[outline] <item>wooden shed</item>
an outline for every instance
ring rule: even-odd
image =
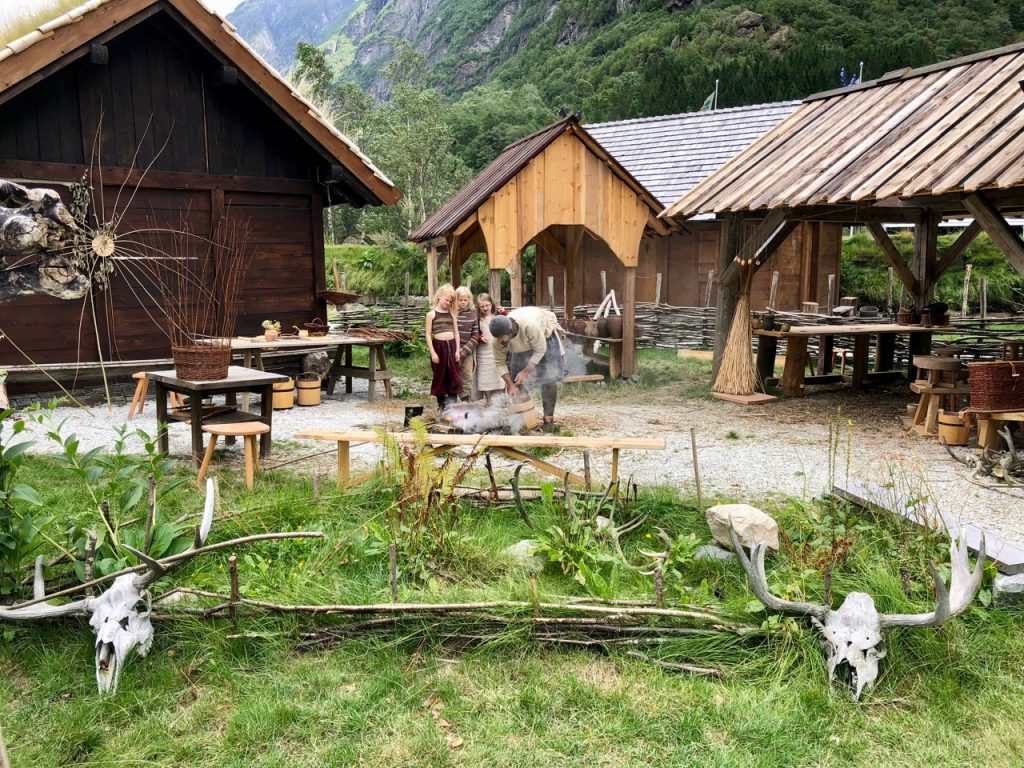
[[[778,247],[785,232],[808,220],[866,225],[918,307],[930,302],[937,280],[956,260],[979,231],[986,231],[1018,272],[1024,273],[1024,244],[1004,218],[1024,210],[1024,43],[924,67],[890,72],[876,80],[811,96],[774,128],[670,206],[661,216],[678,222],[714,215],[723,231],[719,265],[724,287],[718,297],[719,323],[716,329],[716,351],[721,353],[731,320],[741,263],[759,264]],[[888,221],[915,225],[915,248],[912,263],[906,263],[883,229]],[[944,253],[937,246],[938,224],[943,218],[970,216],[975,220]],[[751,230],[751,220],[762,222]]]
[[[56,189],[70,206],[70,186],[85,180],[98,218],[115,222],[119,236],[145,229],[185,227],[198,236],[209,236],[225,217],[248,222],[255,257],[246,278],[237,333],[256,333],[262,319],[276,319],[286,326],[326,314],[318,292],[325,289],[322,220],[324,206],[342,202],[358,206],[396,203],[401,194],[361,151],[326,120],[236,35],[229,23],[196,0],[92,0],[0,49],[0,179]],[[26,291],[16,275],[37,266],[20,263],[0,281],[0,366],[26,363],[20,347],[36,364],[165,358],[170,354],[167,339],[158,327],[153,298],[132,278],[131,253],[120,253],[126,263],[113,266],[109,284],[92,283],[82,298],[70,301],[42,288]],[[98,333],[91,332],[94,305]]]
[[[563,306],[573,306],[582,302],[583,268],[582,256],[584,240],[598,239],[621,267],[621,295],[623,310],[622,376],[629,376],[636,371],[635,334],[636,273],[641,240],[648,227],[667,234],[669,226],[655,218],[662,207],[639,182],[627,172],[570,116],[506,148],[489,166],[410,235],[411,240],[428,244],[428,285],[437,286],[437,244],[447,247],[454,282],[459,282],[462,263],[474,253],[486,252],[490,271],[490,291],[497,296],[501,269],[512,272],[512,304],[523,304],[520,262],[521,251],[531,243],[561,267]]]

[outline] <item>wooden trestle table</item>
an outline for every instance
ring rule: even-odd
[[[773,377],[778,340],[785,339],[787,343],[786,355],[782,381],[782,391],[785,396],[804,396],[806,384],[838,383],[843,377],[832,372],[832,365],[835,336],[853,337],[853,361],[851,385],[855,389],[861,389],[872,379],[890,378],[898,372],[894,370],[896,336],[906,335],[909,339],[910,355],[929,354],[933,334],[955,332],[953,328],[876,323],[828,325],[797,326],[785,331],[756,329],[752,332],[757,338],[757,368],[759,380],[764,382]],[[808,359],[808,339],[819,336],[819,356],[816,375],[807,375]],[[869,370],[869,349],[873,339],[876,349],[873,370]],[[912,364],[908,376],[912,381],[915,377]]]

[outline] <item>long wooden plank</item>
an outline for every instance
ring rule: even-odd
[[[433,445],[526,448],[530,447],[604,449],[631,449],[662,450],[666,449],[666,440],[658,438],[597,437],[531,435],[457,434],[440,434],[428,433],[425,440],[426,444]],[[369,443],[391,440],[404,444],[418,443],[421,439],[412,432],[382,433],[370,431],[339,431],[323,429],[305,429],[294,434],[295,439],[319,440],[333,442],[343,441]]]
[[[978,193],[964,198],[964,204],[989,235],[993,241],[1003,252],[1011,264],[1018,273],[1024,275],[1024,244],[1007,223],[1000,213],[984,195]]]
[[[876,221],[869,221],[866,226],[881,249],[886,259],[893,268],[896,274],[911,295],[918,295],[918,282],[905,262],[902,255],[889,237],[881,223]]]

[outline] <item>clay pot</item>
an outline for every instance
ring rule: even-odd
[[[264,333],[265,340],[269,342],[275,341],[278,339],[280,332],[279,330],[271,329],[266,329]]]
[[[607,334],[609,338],[622,338],[622,331],[623,321],[621,316],[614,315],[607,318]]]
[[[597,332],[597,336],[604,338],[607,338],[609,335],[608,324],[608,319],[601,317],[596,322]]]
[[[597,321],[588,319],[584,321],[584,335],[590,337],[598,337],[598,326]]]
[[[751,320],[751,326],[753,330],[757,330],[762,328],[762,322],[759,318],[755,318]]]
[[[579,318],[572,321],[571,326],[571,331],[578,335],[583,335],[586,333],[587,321],[581,318]]]

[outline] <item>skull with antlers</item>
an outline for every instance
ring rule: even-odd
[[[320,538],[324,534],[317,532],[269,533],[252,535],[204,547],[211,528],[217,493],[214,479],[207,479],[203,517],[195,529],[193,545],[186,551],[157,560],[123,543],[119,546],[135,555],[142,564],[116,575],[110,588],[97,598],[90,596],[64,604],[47,603],[51,598],[90,588],[94,581],[49,596],[45,595],[42,558],[37,558],[33,588],[34,596],[32,601],[9,607],[0,607],[0,621],[30,621],[71,616],[89,616],[89,623],[96,635],[95,644],[96,678],[100,695],[116,692],[124,664],[134,650],[141,656],[146,655],[152,643],[154,630],[151,622],[152,600],[148,587],[180,564],[199,554],[254,541],[283,538]],[[154,510],[151,506],[148,528],[152,529]]]
[[[755,596],[771,610],[794,615],[808,616],[821,633],[827,658],[830,682],[842,676],[853,687],[852,698],[858,700],[863,690],[870,690],[877,680],[879,661],[887,655],[883,642],[885,630],[892,627],[938,627],[968,608],[980,586],[985,560],[985,541],[982,537],[975,567],[970,569],[968,548],[965,539],[952,539],[950,544],[951,580],[948,588],[933,562],[928,565],[935,585],[935,611],[921,614],[879,614],[871,596],[862,592],[850,592],[840,607],[834,610],[825,605],[785,600],[772,594],[768,585],[764,565],[766,544],[754,544],[748,557],[734,529],[729,527],[733,547],[747,576]]]

